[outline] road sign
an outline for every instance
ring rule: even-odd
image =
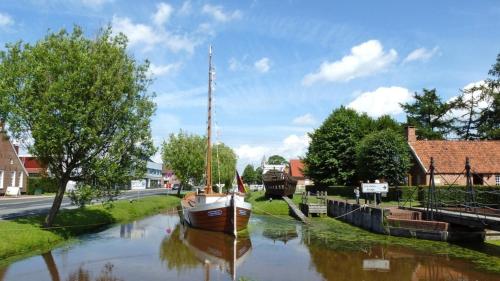
[[[131,189],[134,190],[141,190],[146,189],[146,180],[132,180],[131,183]]]
[[[362,192],[365,193],[384,193],[388,192],[389,187],[388,183],[362,183]]]

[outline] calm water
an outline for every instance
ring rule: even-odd
[[[376,247],[354,251],[330,250],[325,248],[320,241],[312,241],[306,230],[300,225],[290,221],[282,221],[266,217],[252,216],[249,227],[249,237],[234,239],[227,235],[184,228],[176,215],[158,215],[132,223],[116,226],[99,233],[85,236],[81,242],[11,264],[6,268],[0,268],[0,281],[43,280],[94,281],[143,280],[231,280],[243,278],[247,280],[439,280],[500,280],[500,276],[487,274],[474,270],[472,265],[462,261],[429,255],[404,248]]]

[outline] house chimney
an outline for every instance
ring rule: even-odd
[[[416,135],[416,128],[413,126],[408,126],[404,129],[406,129],[406,138],[408,142],[415,142],[417,140]]]

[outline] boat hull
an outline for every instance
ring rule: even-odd
[[[251,205],[247,203],[236,200],[232,203],[231,199],[225,198],[227,200],[220,200],[217,202],[206,204],[199,204],[194,206],[184,205],[182,209],[182,216],[187,224],[192,227],[205,230],[234,234],[235,225],[234,222],[234,217],[236,217],[236,231],[244,230],[247,226],[251,213]]]
[[[263,175],[263,181],[266,192],[265,193],[265,197],[280,197],[287,196],[291,198],[295,192],[297,183],[297,180],[292,177],[286,173],[279,171],[275,170],[271,170]]]

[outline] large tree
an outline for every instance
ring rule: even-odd
[[[284,165],[288,164],[288,162],[283,156],[277,155],[273,155],[269,157],[267,161],[267,164],[274,165]]]
[[[219,183],[224,185],[226,189],[231,188],[233,180],[234,180],[236,171],[236,164],[237,160],[235,152],[231,148],[227,146],[223,143],[220,143],[213,146],[212,151],[212,175],[213,183]]]
[[[322,124],[320,127],[310,134],[311,140],[309,147],[304,160],[306,168],[305,173],[313,180],[317,183],[323,185],[343,185],[353,183],[355,179],[356,169],[356,146],[364,134],[363,123],[367,120],[362,114],[361,116],[355,111],[344,107],[340,107],[334,111]]]
[[[374,132],[365,136],[358,146],[357,153],[357,162],[360,179],[367,180],[384,179],[391,184],[399,184],[403,183],[408,171],[410,167],[410,159],[408,146],[401,134],[390,129],[383,130]]]
[[[249,164],[245,166],[242,176],[243,181],[249,184],[255,183],[257,181],[257,177],[256,172],[253,165]]]
[[[204,173],[204,167],[206,156],[206,138],[197,135],[191,134],[182,131],[177,134],[170,134],[169,139],[162,144],[162,159],[164,164],[169,166],[174,170],[176,177],[181,181],[181,187],[177,190],[179,195],[182,189],[191,182],[195,184],[202,184]]]
[[[461,90],[461,93],[453,103],[453,112],[457,115],[453,127],[455,132],[459,138],[467,140],[479,139],[481,136],[479,129],[481,126],[481,117],[487,109],[489,103],[491,103],[489,95],[487,93],[487,89],[484,84],[480,83],[480,84]]]
[[[127,38],[123,35],[112,36],[111,28],[105,29],[92,39],[86,38],[81,28],[75,26],[71,34],[65,30],[49,34],[43,39],[33,44],[20,42],[7,45],[5,50],[0,53],[0,106],[1,118],[7,123],[12,134],[19,139],[30,140],[27,144],[28,150],[47,166],[56,179],[59,186],[51,209],[45,220],[47,226],[52,225],[61,204],[68,181],[94,181],[110,185],[127,182],[131,177],[131,170],[140,175],[146,168],[146,159],[154,153],[150,128],[150,120],[155,108],[151,95],[146,92],[150,81],[147,75],[148,63],[138,64],[127,52]]]
[[[417,130],[416,132],[419,139],[443,139],[451,129],[453,120],[447,116],[447,114],[454,104],[443,102],[437,94],[435,89],[429,90],[424,88],[421,94],[415,92],[413,97],[415,101],[411,103],[400,104],[406,113],[408,125],[416,126]]]
[[[500,140],[500,71],[500,54],[497,55],[496,63],[492,67],[489,72],[490,78],[486,79],[486,85],[484,88],[484,94],[488,96],[489,103],[488,107],[484,110],[479,118],[480,120],[480,124],[477,128],[481,138],[485,139],[489,139]]]
[[[162,159],[165,164],[172,168],[178,178],[181,182],[181,187],[178,191],[179,195],[182,188],[191,183],[196,185],[204,183],[206,156],[206,152],[207,138],[198,135],[190,134],[182,131],[177,134],[171,134],[168,140],[163,143],[162,150]],[[235,176],[236,166],[236,155],[232,149],[224,144],[220,143],[212,146],[212,184],[218,184],[220,175],[220,183],[227,187],[232,185],[232,182]]]

